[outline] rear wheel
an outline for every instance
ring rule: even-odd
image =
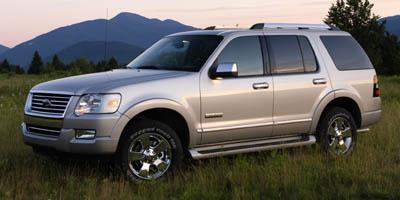
[[[118,157],[117,161],[124,173],[134,181],[153,180],[163,177],[179,168],[183,161],[183,151],[181,143],[175,131],[165,124],[161,122],[145,119],[147,120],[141,120],[134,123],[125,130],[118,152]]]
[[[338,107],[334,107],[329,110],[323,117],[319,125],[318,132],[320,135],[320,140],[323,150],[335,157],[339,157],[346,156],[350,155],[355,147],[357,138],[357,128],[353,117],[350,112],[343,108]]]

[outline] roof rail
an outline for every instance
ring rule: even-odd
[[[204,30],[215,30],[216,28],[216,26],[211,26],[204,28]]]
[[[203,29],[204,30],[231,30],[236,29],[234,30],[239,29],[243,29],[245,28],[237,27],[233,27],[217,26],[210,26]]]
[[[312,30],[338,30],[338,28],[333,26],[330,26],[326,24],[303,24],[285,23],[256,23],[258,24],[254,24],[250,29],[296,29],[303,30],[301,29]]]

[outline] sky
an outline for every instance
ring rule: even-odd
[[[182,23],[196,27],[201,28],[213,25],[231,27],[237,24],[241,27],[249,27],[255,23],[262,22],[321,23],[334,0],[226,0],[111,0],[0,0],[0,44],[11,47],[57,28],[83,21],[101,18],[107,18],[107,9],[109,19],[121,12],[133,12],[144,16],[148,18],[173,19]],[[384,16],[400,15],[400,0],[369,0],[375,4],[373,11],[376,15]]]

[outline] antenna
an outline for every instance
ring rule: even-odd
[[[105,36],[104,51],[104,62],[106,62],[107,56],[107,49],[108,33],[108,7],[106,10],[105,28]]]

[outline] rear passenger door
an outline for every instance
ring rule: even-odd
[[[320,101],[331,89],[329,77],[321,58],[316,53],[316,46],[313,40],[305,36],[299,35],[268,35],[266,38],[271,67],[271,73],[273,77],[274,87],[274,101],[273,118],[274,122],[273,135],[287,135],[308,133],[310,128],[314,111]]]

